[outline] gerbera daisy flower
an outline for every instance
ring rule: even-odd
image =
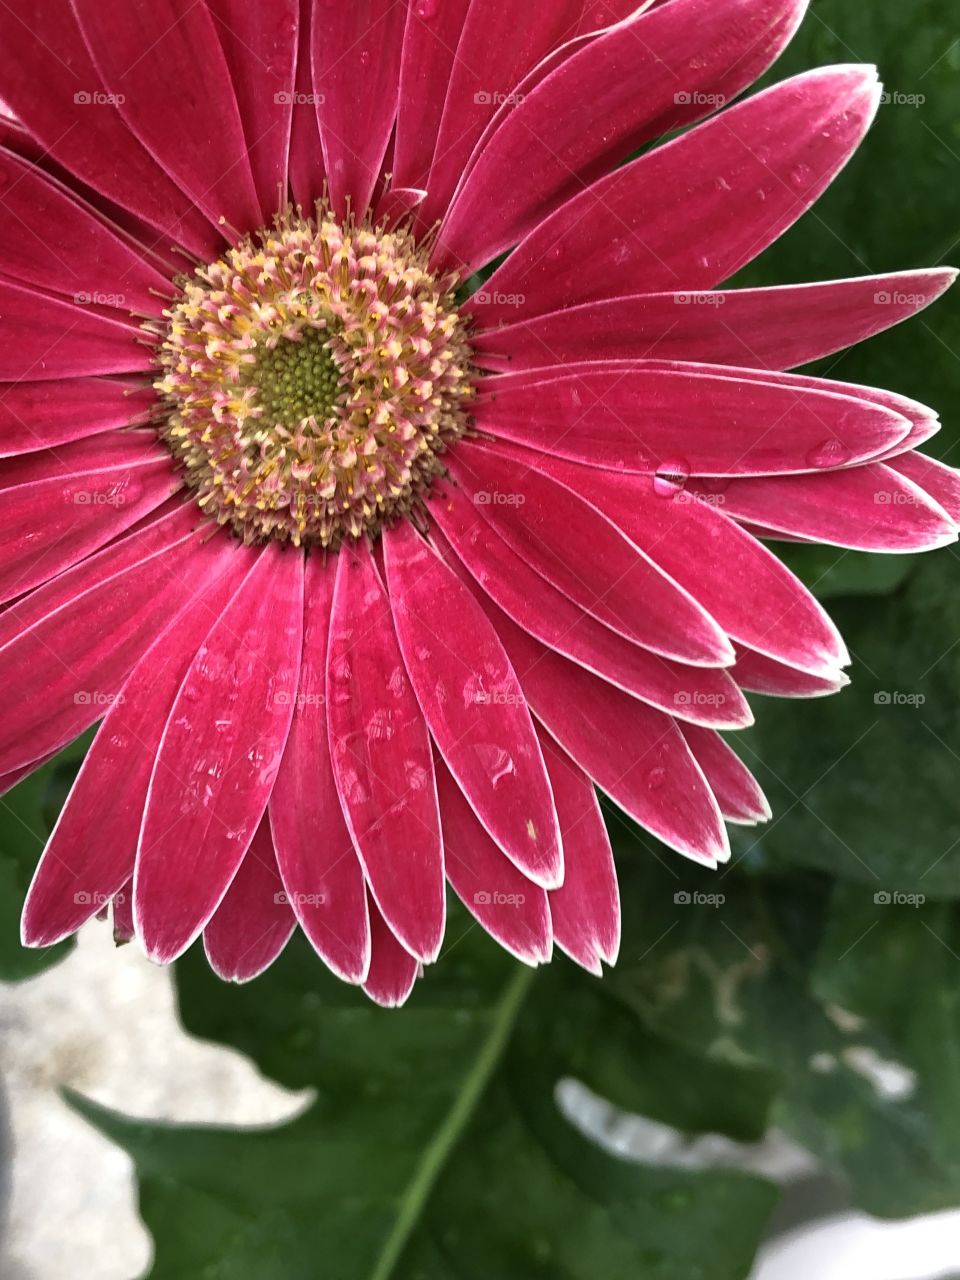
[[[802,18],[803,0],[562,0],[519,6],[495,0],[142,0],[109,9],[96,0],[38,0],[28,26],[7,9],[0,20],[0,95],[12,114],[0,127],[0,442],[2,449],[0,672],[14,696],[0,710],[0,772],[7,787],[101,722],[35,875],[22,920],[27,945],[51,945],[113,901],[116,931],[168,963],[199,938],[223,978],[247,980],[269,966],[298,925],[330,968],[383,1004],[400,1004],[442,947],[447,882],[485,929],[527,964],[547,962],[555,944],[592,972],[616,959],[620,926],[616,874],[595,787],[668,846],[710,868],[729,857],[726,823],[759,823],[770,814],[759,787],[721,735],[751,722],[744,690],[797,698],[839,690],[848,653],[823,609],[766,545],[781,537],[880,551],[924,550],[956,539],[960,480],[916,449],[938,429],[934,412],[895,393],[785,372],[884,330],[931,303],[955,276],[943,269],[778,288],[716,291],[809,208],[858,147],[880,98],[874,68],[844,65],[814,71],[734,102],[777,56]]]

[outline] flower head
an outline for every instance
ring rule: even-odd
[[[960,478],[916,449],[938,429],[934,412],[896,393],[788,372],[898,323],[934,300],[955,277],[946,268],[771,289],[718,289],[814,203],[857,148],[880,98],[873,68],[826,67],[734,102],[779,54],[803,14],[803,0],[565,0],[543,5],[362,0],[346,5],[180,0],[108,11],[94,0],[41,1],[32,27],[0,17],[0,96],[17,115],[2,125],[0,224],[0,478],[5,555],[0,563],[0,673],[33,691],[0,711],[0,778],[9,787],[97,721],[101,723],[34,878],[23,916],[24,941],[48,946],[114,900],[116,932],[169,962],[201,936],[211,964],[224,978],[247,980],[269,966],[298,926],[332,970],[383,1004],[401,1004],[442,946],[447,884],[505,948],[531,965],[548,961],[555,944],[594,973],[616,960],[620,934],[616,873],[595,787],[672,848],[710,868],[730,856],[726,823],[756,824],[770,815],[760,788],[721,734],[751,722],[745,690],[797,698],[839,691],[849,656],[824,610],[767,545],[785,537],[868,550],[917,551],[956,540]]]

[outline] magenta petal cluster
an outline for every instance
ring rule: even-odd
[[[767,545],[783,538],[872,551],[919,552],[957,539],[960,477],[916,450],[938,430],[935,412],[896,393],[788,372],[895,325],[934,301],[955,278],[947,268],[756,290],[719,287],[788,229],[841,171],[868,129],[881,93],[873,67],[821,68],[737,101],[776,58],[802,19],[805,0],[350,0],[37,1],[29,23],[0,13],[0,246],[0,677],[16,695],[0,706],[0,785],[7,788],[101,722],[32,882],[22,924],[27,945],[49,946],[113,902],[115,932],[169,963],[200,937],[215,972],[241,982],[265,970],[299,927],[330,969],[383,1005],[400,1005],[443,946],[448,885],[502,947],[532,966],[548,962],[555,945],[594,974],[618,956],[618,880],[596,789],[671,848],[709,868],[730,856],[726,823],[757,824],[770,815],[759,787],[721,734],[751,723],[745,692],[804,698],[840,690],[849,655],[828,616]]]

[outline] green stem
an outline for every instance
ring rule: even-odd
[[[428,1147],[401,1203],[394,1226],[386,1241],[370,1280],[389,1280],[441,1172],[455,1145],[466,1127],[498,1064],[511,1034],[516,1019],[534,975],[534,969],[518,966],[518,970],[507,986],[497,1006],[484,1044],[443,1122]]]

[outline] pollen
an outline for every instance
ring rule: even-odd
[[[332,547],[378,533],[385,524],[412,513],[443,466],[442,453],[467,430],[474,382],[465,325],[455,305],[453,277],[436,277],[428,267],[429,252],[405,229],[335,221],[321,201],[312,219],[287,211],[270,228],[240,242],[217,261],[178,281],[178,296],[162,319],[147,326],[156,342],[158,375],[154,384],[162,400],[161,434],[204,512],[248,543],[275,539],[297,545]]]

